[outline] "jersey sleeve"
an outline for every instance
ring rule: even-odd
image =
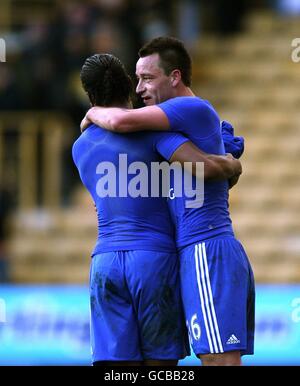
[[[77,140],[73,143],[72,150],[72,155],[73,161],[76,166],[78,165],[78,149],[77,151],[78,145],[78,140]]]
[[[159,108],[161,108],[168,118],[171,131],[180,132],[188,136],[192,135],[202,139],[213,134],[217,129],[220,130],[220,121],[216,112],[209,102],[208,102],[196,97],[178,97],[176,98],[170,99],[158,105]]]
[[[221,130],[222,128],[222,135],[226,153],[230,153],[236,158],[240,158],[242,155],[244,151],[244,138],[239,136],[235,136],[234,133],[234,129],[230,123],[226,121],[222,121]]]
[[[156,135],[155,150],[164,158],[169,161],[175,151],[184,143],[189,141],[190,140],[182,135],[183,134],[177,133],[163,132]]]

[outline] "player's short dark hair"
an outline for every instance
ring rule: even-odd
[[[133,85],[131,79],[127,73],[125,67],[119,59],[113,55],[109,54],[94,54],[86,59],[80,73],[80,78],[84,89],[87,93],[92,104],[92,105],[105,106],[105,107],[126,104],[131,98],[133,91]]]
[[[192,70],[192,62],[191,58],[184,45],[182,41],[172,37],[158,37],[153,39],[149,42],[144,45],[138,52],[140,57],[145,57],[153,54],[158,53],[160,58],[160,66],[165,72],[168,76],[172,71],[176,69],[180,70],[183,82],[188,88],[191,84]]]

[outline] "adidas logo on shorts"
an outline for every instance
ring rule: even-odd
[[[227,341],[226,344],[235,344],[240,343],[240,341],[233,333]]]

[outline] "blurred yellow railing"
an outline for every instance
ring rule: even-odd
[[[17,134],[16,149],[17,158],[15,164],[17,177],[15,189],[17,193],[17,199],[18,209],[28,209],[36,207],[39,203],[47,208],[56,208],[60,205],[61,199],[61,189],[62,159],[63,141],[68,135],[71,124],[67,116],[51,112],[17,111],[11,111],[7,112],[0,112],[0,179],[5,183],[4,176],[13,171],[5,170],[5,162],[9,148],[6,147],[5,134],[9,131],[13,130]],[[38,201],[38,186],[41,186],[40,199]]]
[[[58,0],[0,0],[0,32],[4,32],[11,31],[17,27],[28,23],[28,20],[52,20],[55,16],[55,11],[59,2]]]

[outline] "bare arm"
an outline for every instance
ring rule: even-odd
[[[225,156],[219,155],[208,154],[197,148],[192,142],[188,141],[181,145],[173,154],[169,162],[179,161],[182,165],[186,162],[191,162],[194,164],[192,166],[193,174],[196,175],[196,162],[204,162],[204,180],[226,180],[228,179],[233,182],[229,182],[231,187],[236,183],[237,183],[239,175],[242,173],[242,167],[240,161],[234,158],[230,153]]]
[[[157,106],[148,106],[143,108],[135,109],[110,108],[98,107],[92,107],[87,113],[81,124],[81,131],[84,131],[91,122],[110,131],[121,133],[126,133],[138,131],[152,130],[163,131],[169,130],[169,122],[167,117],[163,111]]]

